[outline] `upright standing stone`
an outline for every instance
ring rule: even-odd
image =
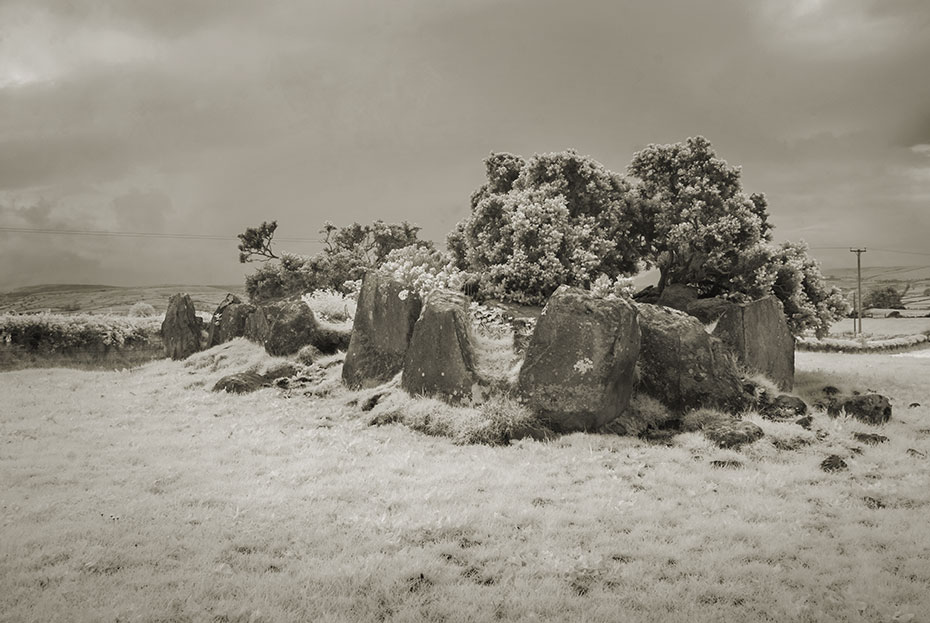
[[[638,304],[640,326],[642,331],[642,345],[640,358],[641,386],[645,392],[674,410],[681,412],[701,407],[715,407],[736,413],[746,406],[747,400],[734,358],[720,340],[708,334],[697,319],[683,312],[666,307],[647,304]]]
[[[166,314],[161,327],[162,335],[166,356],[176,360],[182,359],[199,350],[201,329],[203,324],[202,320],[197,316],[190,295],[178,293],[170,297]]]
[[[437,290],[430,294],[414,327],[409,346],[404,358],[401,386],[411,394],[418,395],[436,396],[451,402],[468,402],[482,397],[481,383],[476,369],[470,320],[467,313],[467,298],[460,293],[448,290]]]
[[[789,391],[793,388],[795,344],[794,339],[788,327],[781,301],[771,295],[749,303],[729,307],[719,319],[713,333],[723,341],[746,367],[763,374],[774,382],[784,391]]]
[[[370,271],[364,276],[342,373],[344,383],[352,389],[373,387],[390,380],[403,369],[404,361],[414,326],[420,315],[422,304],[419,294],[409,290],[402,284],[381,275],[375,271]]]
[[[550,298],[537,322],[527,348],[524,362],[519,375],[518,386],[527,399],[531,409],[558,431],[595,430],[611,422],[627,410],[632,392],[635,366],[640,348],[640,333],[635,306],[621,299],[600,299],[583,289],[561,286]]]
[[[211,320],[207,344],[208,348],[231,340],[235,338],[244,336],[246,320],[254,310],[254,306],[242,302],[236,295],[229,293],[217,308]]]

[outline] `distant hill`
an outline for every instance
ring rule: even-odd
[[[170,296],[183,291],[190,295],[197,311],[213,312],[219,303],[230,292],[245,298],[244,288],[240,285],[169,285],[146,287],[127,287],[81,284],[55,284],[23,287],[4,293],[0,293],[0,312],[25,312],[50,311],[58,313],[126,313],[133,304],[140,302],[149,303],[159,311],[165,310]]]

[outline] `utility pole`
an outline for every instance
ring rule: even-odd
[[[862,309],[861,266],[861,254],[868,250],[864,248],[860,248],[852,249],[851,247],[850,252],[856,253],[857,257],[858,296],[856,300],[858,323],[858,333],[862,333]]]

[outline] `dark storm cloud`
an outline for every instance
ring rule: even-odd
[[[622,172],[634,152],[651,142],[674,142],[699,133],[709,137],[722,157],[743,167],[746,188],[767,193],[779,238],[805,238],[814,245],[868,244],[878,236],[907,249],[923,243],[907,220],[925,226],[930,158],[911,147],[930,142],[930,83],[923,77],[930,54],[930,2],[901,0],[799,0],[791,2],[579,1],[538,0],[436,2],[409,0],[385,3],[324,0],[309,2],[61,0],[43,3],[7,2],[0,10],[0,205],[50,205],[47,222],[92,227],[149,227],[231,235],[272,217],[292,236],[313,236],[323,221],[413,220],[437,241],[467,212],[467,197],[484,175],[481,160],[491,149],[530,154],[573,147]],[[236,281],[243,269],[234,263],[235,242],[198,249],[197,275],[181,258],[192,253],[182,242],[161,242],[163,280]],[[123,281],[133,283],[144,271],[127,261]],[[24,219],[0,209],[3,224]]]

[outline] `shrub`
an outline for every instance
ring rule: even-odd
[[[315,314],[328,321],[337,322],[352,320],[355,315],[357,304],[357,295],[355,296],[332,289],[321,289],[305,294],[301,298]]]
[[[416,245],[390,251],[379,268],[381,273],[424,295],[435,289],[446,289],[461,290],[466,277],[455,265],[452,259],[446,254],[435,249]]]
[[[160,332],[160,320],[156,317],[132,317],[117,315],[93,315],[89,314],[67,315],[45,313],[25,315],[0,314],[0,342],[21,346],[29,350],[45,350],[58,351],[69,348],[100,345],[109,346],[123,346],[146,341]]]
[[[145,317],[154,316],[158,314],[155,308],[151,304],[143,302],[137,302],[130,307],[128,314],[131,317]]]

